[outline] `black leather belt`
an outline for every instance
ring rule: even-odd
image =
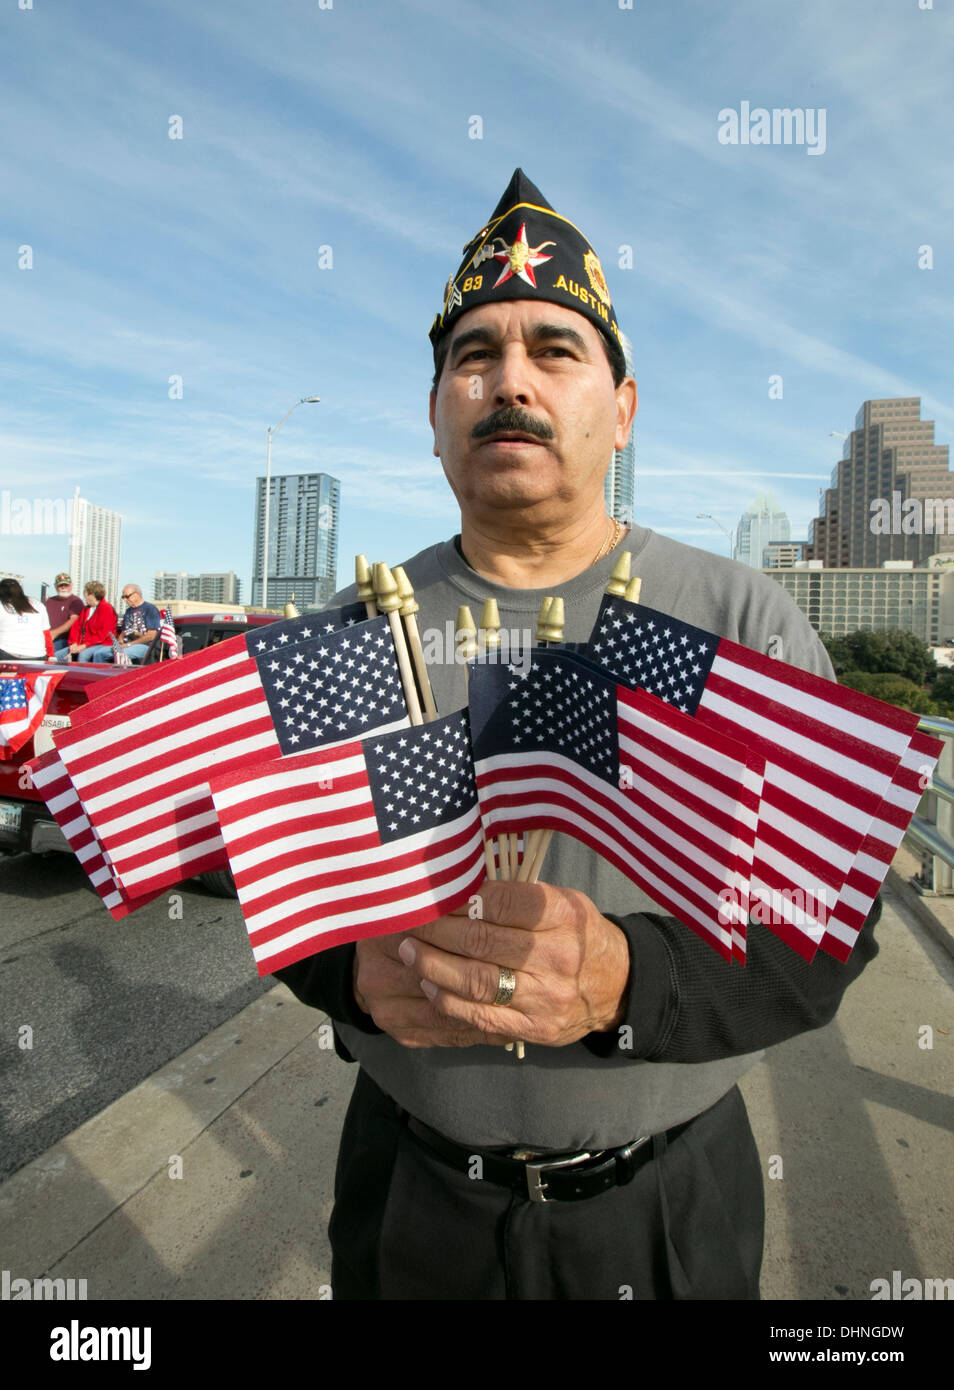
[[[455,1170],[474,1176],[474,1159],[480,1159],[479,1176],[485,1180],[511,1189],[537,1202],[584,1200],[614,1187],[626,1185],[655,1154],[651,1136],[636,1140],[617,1149],[546,1155],[525,1149],[512,1150],[509,1154],[471,1148],[458,1144],[403,1111],[409,1134]],[[667,1145],[688,1127],[690,1120],[665,1132]]]

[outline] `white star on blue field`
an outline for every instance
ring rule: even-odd
[[[726,553],[720,524],[730,530],[758,491],[771,489],[802,539],[861,401],[875,396],[918,395],[941,444],[954,442],[950,340],[953,171],[946,122],[953,23],[950,8],[809,0],[794,6],[679,0],[667,5],[445,0],[282,0],[154,0],[11,4],[0,17],[4,170],[0,397],[0,488],[12,499],[83,497],[124,514],[122,575],[151,592],[153,571],[236,570],[249,599],[254,478],[264,472],[266,432],[303,395],[322,399],[293,413],[272,445],[273,472],[325,471],[341,479],[340,583],[349,583],[356,550],[395,563],[457,530],[457,507],[432,452],[426,411],[432,364],[427,332],[448,278],[519,164],[554,206],[583,229],[599,253],[621,325],[633,341],[638,385],[636,519],[678,539]],[[720,111],[825,110],[825,151],[798,144],[722,143]],[[0,570],[22,575],[31,594],[68,563],[65,536],[22,535],[0,525]]]

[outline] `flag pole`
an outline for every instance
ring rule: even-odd
[[[465,663],[478,653],[477,630],[472,614],[468,606],[463,605],[458,608],[455,636],[455,659],[464,666],[465,688],[469,690],[469,671]],[[485,837],[484,844],[485,865],[488,879],[495,882],[497,875],[492,840]]]
[[[401,602],[399,615],[403,619],[411,655],[424,709],[425,723],[437,717],[438,713],[429,678],[416,617],[419,607],[416,601],[413,589],[403,567],[394,568],[393,574]]]
[[[487,598],[481,612],[479,632],[479,648],[486,652],[492,651],[498,654],[501,645],[499,608],[495,598]],[[517,861],[517,836],[502,834],[496,837],[497,853],[500,865],[500,878],[505,881],[511,881],[516,877]],[[499,654],[490,659],[496,662],[499,658]]]
[[[373,569],[374,592],[379,612],[388,616],[411,725],[419,725],[424,722],[405,636],[399,614],[401,603],[396,582],[388,566],[378,561]]]
[[[372,570],[366,555],[360,554],[355,557],[355,574],[358,591],[358,599],[365,603],[367,617],[372,618],[378,615],[378,611],[375,600]]]

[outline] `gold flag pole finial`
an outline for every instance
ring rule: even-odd
[[[408,714],[412,725],[419,725],[424,722],[406,639],[399,613],[401,602],[396,581],[389,567],[380,561],[374,565],[373,576],[374,591],[379,612],[387,614],[398,661]]]
[[[431,686],[424,655],[416,615],[419,611],[413,588],[403,567],[394,568],[393,576],[396,583],[400,603],[399,614],[404,623],[409,647],[427,721],[436,718],[438,713]]]
[[[377,616],[377,607],[375,603],[372,571],[367,556],[360,554],[355,557],[355,575],[358,591],[358,600],[365,602],[367,618]]]
[[[627,583],[624,595],[627,601],[634,604],[638,603],[640,599],[641,583],[641,577],[635,576]]]
[[[627,551],[621,553],[614,567],[610,578],[606,586],[605,593],[622,598],[625,594],[626,585],[630,578],[632,555]]]
[[[467,605],[463,605],[458,608],[455,641],[455,653],[457,661],[463,664],[478,654],[477,637],[477,628],[470,609]]]
[[[553,602],[553,596],[548,596],[542,601],[537,620],[536,638],[538,643],[547,640],[544,634],[544,629],[546,625],[550,606]]]

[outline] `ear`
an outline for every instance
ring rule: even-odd
[[[629,438],[630,431],[638,406],[638,397],[636,383],[633,377],[628,377],[623,380],[616,392],[617,409],[618,413],[614,448],[619,450],[624,448]]]
[[[440,457],[440,453],[437,439],[436,422],[436,405],[437,395],[436,391],[432,389],[430,393],[429,404],[429,420],[434,436],[434,441],[432,450],[434,457]]]

